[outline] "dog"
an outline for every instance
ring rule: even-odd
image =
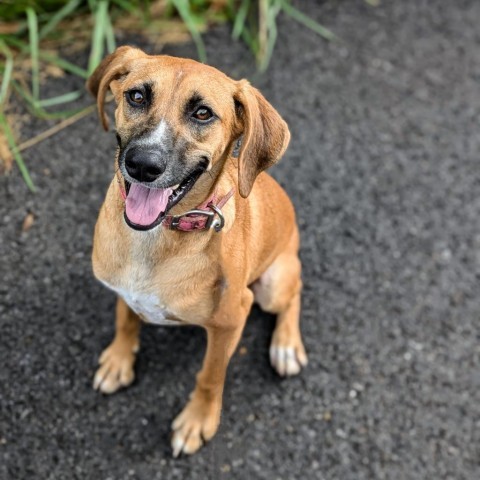
[[[252,304],[256,301],[263,310],[278,315],[269,350],[271,364],[281,377],[297,374],[308,362],[299,327],[302,280],[299,256],[299,234],[291,201],[277,182],[263,171],[279,160],[288,146],[290,135],[287,124],[261,94],[245,80],[235,81],[216,69],[192,60],[162,55],[151,56],[136,48],[124,46],[104,58],[87,82],[87,87],[96,99],[101,122],[108,131],[108,120],[104,106],[106,93],[110,88],[116,103],[115,118],[118,146],[115,161],[115,174],[107,192],[95,228],[92,258],[94,276],[117,294],[115,335],[111,344],[101,353],[93,387],[108,394],[131,384],[134,379],[135,356],[139,348],[139,332],[142,321],[163,325],[197,325],[207,330],[207,347],[202,367],[196,378],[196,385],[186,405],[173,422],[172,447],[174,456],[194,453],[216,433],[220,419],[223,391],[228,363],[238,344]]]

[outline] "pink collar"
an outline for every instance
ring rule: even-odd
[[[166,215],[160,224],[166,229],[188,232],[202,230],[206,230],[213,228],[216,232],[220,232],[224,226],[225,222],[221,209],[232,196],[234,192],[233,187],[226,195],[220,198],[215,191],[212,196],[196,208],[179,215]],[[120,194],[124,201],[126,200],[126,193],[122,185],[118,181]]]
[[[179,215],[166,215],[161,224],[164,227],[172,230],[176,230],[188,232],[199,230],[206,230],[212,228],[217,232],[220,232],[224,226],[225,222],[221,209],[233,195],[234,189],[232,188],[224,197],[218,198],[216,192],[207,200],[195,209],[191,210]]]

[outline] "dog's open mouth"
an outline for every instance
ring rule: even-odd
[[[140,183],[131,183],[125,180],[126,196],[124,217],[127,224],[132,228],[136,230],[149,230],[160,224],[168,211],[184,197],[192,188],[200,176],[205,170],[205,166],[201,166],[185,178],[178,186],[161,189],[150,188]]]

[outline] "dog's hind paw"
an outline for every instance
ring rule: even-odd
[[[270,363],[279,375],[283,377],[296,375],[300,373],[301,369],[307,365],[308,359],[302,343],[298,346],[286,345],[282,345],[272,342],[270,349]]]
[[[93,388],[107,394],[113,393],[122,387],[126,387],[132,383],[134,379],[134,373],[133,366],[135,359],[134,353],[123,348],[119,348],[114,342],[101,353],[99,361],[100,366],[95,375],[93,383]]]

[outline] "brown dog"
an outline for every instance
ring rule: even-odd
[[[139,347],[140,319],[159,324],[185,324],[202,326],[206,329],[208,342],[204,363],[189,401],[174,421],[172,444],[174,456],[193,453],[215,434],[220,420],[222,394],[228,363],[238,343],[252,304],[255,300],[264,310],[278,315],[270,349],[270,362],[281,376],[297,374],[307,362],[299,328],[301,265],[298,257],[299,237],[292,205],[284,191],[270,176],[261,172],[278,161],[286,149],[290,136],[287,125],[261,94],[246,81],[234,81],[215,69],[191,60],[162,56],[150,56],[132,47],[121,47],[105,58],[88,81],[88,89],[96,98],[103,127],[109,129],[103,105],[106,92],[110,87],[117,105],[115,116],[119,148],[116,157],[117,172],[109,188],[96,225],[93,255],[93,269],[97,278],[118,294],[115,339],[101,355],[93,386],[105,393],[111,393],[133,381],[135,354]]]

